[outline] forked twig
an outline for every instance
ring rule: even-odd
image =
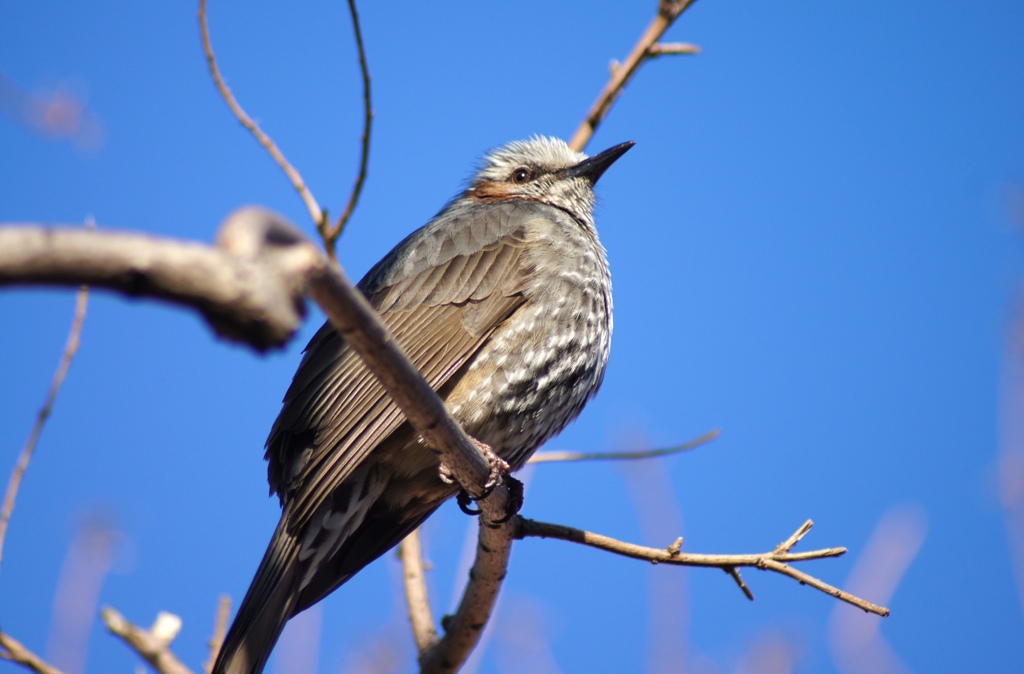
[[[516,538],[534,537],[551,538],[579,543],[624,556],[651,562],[687,566],[721,568],[732,577],[747,597],[753,600],[753,595],[736,570],[741,567],[751,567],[780,573],[866,611],[885,617],[889,615],[889,609],[872,603],[837,588],[815,577],[793,568],[790,563],[840,556],[846,553],[846,547],[829,548],[800,553],[792,553],[788,550],[809,531],[813,523],[809,520],[785,541],[770,552],[749,554],[714,554],[684,553],[674,544],[668,548],[652,548],[633,544],[583,530],[556,524],[535,521],[520,517],[517,521]]]
[[[53,409],[54,404],[72,361],[79,347],[81,332],[88,304],[89,290],[83,285],[78,291],[72,323],[60,362],[52,380],[49,391],[42,407],[39,412],[29,437],[21,452],[9,479],[0,514],[0,565],[3,560],[3,547],[9,522],[12,515],[21,481],[29,464],[42,431]]]
[[[201,31],[201,39],[209,70],[219,93],[240,123],[250,132],[284,172],[306,205],[311,217],[318,228],[325,225],[325,214],[314,197],[298,171],[287,159],[273,141],[243,109],[222,77],[213,49],[209,33],[206,9],[206,0],[199,0],[198,18]]]
[[[629,82],[647,60],[653,57],[670,54],[691,54],[700,52],[698,46],[677,44],[659,45],[658,40],[683,12],[697,0],[660,0],[657,14],[642,35],[624,62],[613,67],[611,77],[573,136],[569,144],[574,150],[583,151],[593,135]]]
[[[177,616],[164,612],[158,614],[153,626],[148,630],[133,624],[113,608],[107,607],[101,612],[101,616],[109,631],[117,636],[151,666],[159,674],[193,674],[191,670],[178,659],[170,650],[170,645],[180,629],[182,621]]]

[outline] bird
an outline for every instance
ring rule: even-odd
[[[470,436],[487,445],[515,471],[536,449],[575,418],[602,383],[609,356],[613,323],[610,269],[594,223],[594,186],[605,171],[635,144],[628,140],[589,158],[557,138],[536,136],[499,147],[486,155],[466,187],[428,223],[405,238],[367,273],[358,286],[402,348]],[[439,475],[439,460],[410,425],[387,393],[329,322],[308,343],[265,446],[270,490],[281,500],[282,516],[214,664],[213,674],[260,674],[288,619],[320,601],[407,536],[459,488]]]

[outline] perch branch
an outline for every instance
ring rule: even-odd
[[[789,565],[793,563],[844,555],[847,549],[841,547],[816,550],[802,553],[792,553],[788,550],[809,531],[812,524],[809,520],[789,538],[770,552],[763,553],[726,555],[716,554],[684,553],[674,544],[668,548],[653,548],[620,541],[606,536],[570,527],[516,517],[516,539],[531,537],[552,538],[578,543],[624,556],[651,562],[686,566],[722,568],[729,573],[748,597],[753,600],[753,595],[736,570],[741,567],[751,567],[780,573],[866,611],[885,617],[889,615],[889,609],[872,603],[843,591]]]
[[[180,617],[164,612],[159,613],[152,628],[147,630],[133,624],[111,607],[106,607],[100,614],[109,631],[117,636],[151,666],[159,674],[193,674],[191,670],[178,659],[170,650],[170,645],[180,629],[181,625]]]
[[[569,144],[574,149],[581,151],[585,148],[596,130],[608,114],[611,108],[632,78],[649,58],[670,53],[697,53],[693,49],[683,50],[673,50],[671,45],[662,45],[660,49],[656,47],[660,38],[682,13],[693,4],[696,0],[660,0],[657,14],[642,35],[624,62],[613,67],[611,77],[588,112],[584,120],[574,134]]]
[[[284,172],[304,202],[314,223],[319,227],[325,226],[326,216],[298,171],[287,159],[274,142],[246,112],[237,100],[221,74],[213,49],[208,27],[206,8],[206,0],[199,0],[198,20],[200,25],[202,45],[210,72],[219,93],[240,123],[250,132]]]
[[[9,522],[11,518],[22,478],[30,462],[42,431],[52,411],[58,394],[79,346],[81,333],[87,309],[89,293],[88,288],[84,286],[78,290],[73,318],[61,359],[52,380],[51,385],[43,405],[38,413],[30,435],[21,452],[9,479],[0,513],[0,564],[2,564],[4,543]]]

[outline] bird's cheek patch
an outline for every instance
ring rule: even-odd
[[[473,189],[468,192],[470,196],[478,199],[487,201],[494,200],[502,200],[510,198],[512,191],[512,185],[502,182],[483,181],[476,185]]]

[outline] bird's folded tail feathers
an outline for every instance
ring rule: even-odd
[[[297,588],[300,578],[300,565],[297,560],[300,544],[287,530],[285,518],[282,518],[220,650],[211,674],[260,674],[287,621],[293,614],[298,593]]]

